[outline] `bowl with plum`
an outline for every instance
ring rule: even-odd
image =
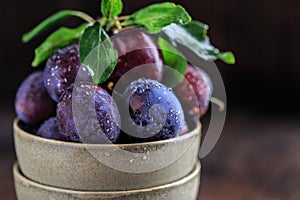
[[[191,173],[196,166],[200,140],[200,123],[186,121],[183,108],[173,90],[157,81],[144,76],[131,82],[126,86],[121,95],[117,94],[117,104],[114,99],[111,91],[105,86],[93,83],[88,70],[80,63],[77,44],[56,51],[47,61],[44,70],[31,74],[20,86],[16,96],[15,106],[18,116],[14,123],[16,153],[21,171],[27,177],[39,183],[61,188],[77,190],[94,191],[128,190],[148,188],[169,183],[181,179]],[[144,54],[152,55],[160,53],[158,47]],[[121,64],[131,62],[123,60],[127,57],[119,59],[117,66],[122,68]],[[156,66],[155,62],[150,64],[157,69],[162,63],[161,57]],[[141,48],[135,52],[136,56],[146,50]],[[152,46],[157,45],[150,40]]]
[[[79,17],[86,21],[76,28],[60,28],[49,36],[36,50],[32,66],[43,66],[31,73],[20,85],[15,96],[15,108],[17,116],[13,124],[16,155],[18,160],[14,167],[15,186],[18,199],[28,199],[37,194],[52,199],[134,199],[138,198],[155,199],[196,199],[200,177],[199,173],[201,168],[198,156],[201,138],[201,124],[199,120],[209,109],[213,87],[209,75],[203,70],[191,64],[176,47],[183,44],[195,51],[195,46],[188,43],[192,42],[200,46],[206,38],[205,49],[198,54],[199,58],[212,60],[219,59],[229,63],[234,59],[231,52],[222,53],[210,44],[206,35],[207,25],[192,20],[184,8],[169,2],[150,5],[128,16],[119,16],[123,6],[121,1],[102,0],[101,8],[102,18],[94,19],[85,13],[71,10],[63,10],[49,17],[22,38],[24,42],[28,42],[59,21],[71,16]]]

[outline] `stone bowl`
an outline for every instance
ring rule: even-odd
[[[200,123],[197,124],[193,130],[184,135],[171,139],[154,142],[115,145],[111,144],[86,144],[58,141],[50,139],[45,139],[27,132],[20,128],[19,120],[15,119],[13,126],[14,130],[14,138],[16,154],[21,171],[29,179],[41,184],[59,188],[84,191],[120,191],[135,190],[173,183],[184,178],[193,171],[197,163],[200,143],[201,129]]]
[[[13,172],[16,192],[18,200],[63,200],[99,200],[103,199],[108,200],[137,200],[135,199],[150,200],[156,199],[163,200],[195,200],[197,199],[200,180],[200,162],[198,162],[192,172],[185,177],[179,180],[167,184],[149,188],[133,190],[119,191],[90,191],[70,190],[53,187],[37,183],[25,177],[20,170],[18,165],[16,162],[13,168]]]

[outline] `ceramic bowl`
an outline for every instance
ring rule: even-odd
[[[200,132],[201,126],[199,122],[193,130],[186,134],[176,138],[161,141],[144,143],[115,145],[109,144],[84,144],[58,141],[39,137],[25,131],[20,128],[18,118],[14,122],[14,137],[16,153],[20,168],[24,175],[35,182],[55,187],[74,190],[91,191],[120,191],[155,187],[159,185],[164,185],[181,179],[192,172],[197,162],[200,142]]]
[[[143,189],[136,190],[118,191],[110,191],[106,192],[100,191],[86,191],[72,190],[62,189],[45,185],[32,181],[24,176],[21,172],[19,168],[17,163],[14,165],[13,170],[16,192],[18,200],[86,200],[99,200],[103,199],[108,200],[134,200],[138,199],[145,200],[151,200],[155,199],[164,200],[197,200],[198,191],[200,180],[200,163],[198,162],[195,168],[190,174],[183,178],[177,181],[164,185]]]

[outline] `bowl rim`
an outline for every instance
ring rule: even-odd
[[[64,144],[65,146],[80,147],[108,147],[117,146],[122,148],[123,147],[134,147],[143,146],[156,145],[160,145],[168,143],[176,143],[176,142],[194,137],[198,134],[201,136],[201,128],[202,126],[199,120],[196,124],[195,123],[194,129],[183,135],[173,138],[162,140],[150,142],[137,143],[123,144],[98,144],[82,143],[78,143],[66,141],[62,141],[51,139],[41,137],[28,132],[27,132],[20,127],[19,126],[20,118],[16,117],[13,122],[13,126],[14,134],[16,134],[21,135],[30,139],[35,140],[46,143],[49,143],[55,145],[59,145]]]
[[[183,178],[174,182],[150,188],[132,190],[116,191],[89,191],[75,190],[59,188],[38,183],[31,180],[24,176],[20,170],[18,162],[16,161],[13,166],[13,172],[14,178],[19,180],[29,186],[29,185],[49,191],[54,191],[54,192],[83,195],[86,194],[93,195],[125,195],[137,193],[142,193],[155,191],[163,189],[173,188],[182,185],[186,183],[195,177],[200,174],[201,166],[200,160],[198,160],[196,165],[194,169],[190,174]]]

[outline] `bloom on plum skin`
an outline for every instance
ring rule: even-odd
[[[89,82],[81,82],[76,85],[71,85],[62,95],[57,106],[57,115],[58,123],[63,135],[69,140],[76,142],[91,143],[105,143],[110,142],[115,143],[120,135],[120,128],[119,128],[121,121],[119,112],[113,98],[103,89],[99,86]]]
[[[132,136],[131,138],[136,141],[153,141],[171,138],[175,137],[181,130],[184,120],[184,116],[181,104],[170,88],[168,88],[164,85],[154,80],[142,78],[131,83],[126,89],[124,93],[124,103],[129,105],[121,105],[119,106],[122,118],[126,121],[125,124],[126,133]],[[125,114],[129,112],[130,116],[128,119]]]
[[[76,79],[79,79],[83,81],[91,81],[91,76],[88,70],[85,66],[81,64],[79,56],[79,52],[78,48],[79,48],[77,44],[75,44],[59,50],[50,57],[47,61],[44,71],[44,83],[47,90],[49,94],[54,101],[58,102],[59,98],[64,91],[68,87],[75,82]]]

